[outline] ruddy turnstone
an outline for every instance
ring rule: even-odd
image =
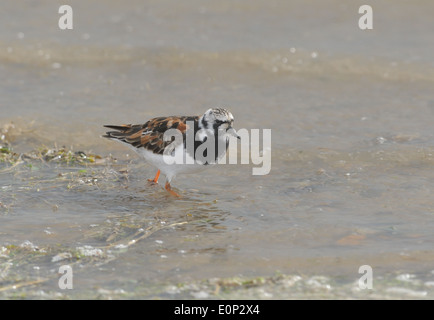
[[[234,117],[226,108],[213,108],[208,110],[202,116],[174,116],[153,118],[143,124],[109,125],[103,126],[116,131],[108,131],[103,137],[121,142],[131,147],[149,163],[158,169],[155,178],[147,180],[157,184],[161,171],[166,177],[165,189],[171,194],[179,197],[179,194],[172,190],[170,183],[178,173],[194,173],[202,170],[210,164],[218,163],[219,159],[225,156],[231,135],[240,139],[233,127]],[[175,130],[183,140],[177,139],[175,135],[167,135],[168,132],[174,133]]]

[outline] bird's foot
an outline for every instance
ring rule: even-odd
[[[173,190],[172,189],[169,182],[166,182],[165,189],[172,195],[177,197],[181,197],[180,195]]]
[[[158,170],[156,176],[155,175],[154,179],[149,179],[147,180],[153,184],[158,184],[159,174],[160,176],[160,170]]]

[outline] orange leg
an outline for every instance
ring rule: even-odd
[[[154,179],[149,179],[147,180],[154,183],[158,183],[158,181],[160,174],[160,170],[158,170]]]
[[[168,182],[166,182],[165,187],[166,190],[172,195],[178,197],[180,197],[180,195],[171,189],[170,183]]]

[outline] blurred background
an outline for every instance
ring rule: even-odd
[[[83,183],[78,187],[55,179],[84,168],[60,165],[4,166],[1,176],[0,246],[21,245],[25,240],[41,247],[55,245],[73,249],[84,245],[99,246],[106,242],[83,232],[104,224],[112,233],[123,219],[133,219],[140,227],[156,220],[167,224],[190,221],[180,227],[166,228],[142,241],[126,252],[119,253],[103,268],[91,267],[77,275],[74,293],[98,294],[130,294],[134,297],[220,298],[219,293],[195,286],[187,290],[173,289],[173,284],[231,277],[272,277],[277,274],[300,277],[279,287],[258,285],[241,296],[263,298],[312,297],[433,297],[434,187],[433,161],[434,79],[434,2],[426,0],[373,1],[373,30],[359,30],[359,7],[367,1],[302,0],[174,1],[140,1],[74,0],[69,3],[73,10],[73,30],[59,30],[59,8],[65,1],[26,0],[2,3],[0,14],[0,126],[13,125],[6,139],[15,153],[26,153],[43,146],[58,146],[118,158],[117,165],[128,171],[128,181],[119,182],[120,167],[98,166],[80,176],[102,175],[101,185]],[[195,176],[179,176],[172,185],[184,195],[181,200],[167,198],[163,189],[146,185],[146,178],[152,178],[156,171],[123,146],[101,138],[104,124],[141,123],[155,116],[200,114],[210,107],[227,107],[235,116],[235,128],[272,128],[272,152],[272,168],[269,176],[251,176],[251,165],[218,166]],[[357,290],[358,266],[370,264],[379,284],[375,293]],[[24,279],[45,275],[29,261],[26,268],[13,269],[13,276]],[[36,265],[48,276],[54,267],[50,256]],[[55,282],[45,281],[38,288],[50,293],[59,291]],[[159,291],[137,293],[137,288],[159,287]],[[10,284],[10,273],[3,274],[3,284]],[[103,175],[113,169],[115,178]]]

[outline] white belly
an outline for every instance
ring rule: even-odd
[[[170,156],[166,158],[159,154],[154,154],[154,153],[143,148],[133,148],[136,152],[144,158],[147,162],[155,167],[161,171],[165,175],[168,182],[170,182],[177,174],[182,173],[194,173],[199,172],[207,168],[209,165],[202,165],[194,162],[194,160],[187,154],[183,153],[183,148],[184,147],[180,146],[182,155],[187,157],[185,163],[175,163],[175,158]]]
[[[182,173],[194,173],[202,171],[208,167],[213,164],[205,165],[198,163],[187,153],[186,153],[182,144],[177,147],[175,151],[176,157],[167,155],[167,156],[156,154],[143,148],[137,148],[127,143],[123,142],[119,140],[116,140],[128,146],[136,152],[145,159],[148,163],[152,165],[161,171],[165,175],[168,182],[170,182],[177,174]],[[225,151],[223,153],[219,158],[219,159],[226,155]],[[184,161],[179,161],[181,159]],[[178,159],[178,162],[175,161]]]

